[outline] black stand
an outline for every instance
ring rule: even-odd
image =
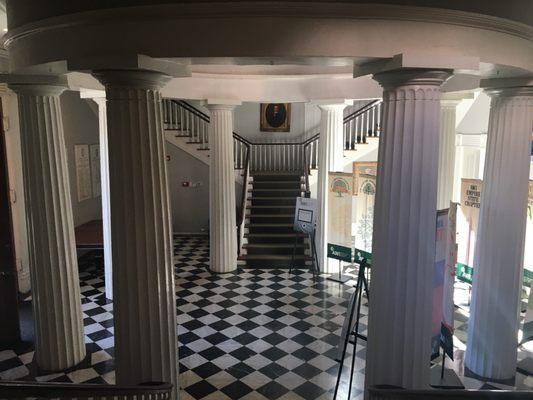
[[[310,269],[313,274],[313,280],[317,281],[316,280],[319,274],[320,269],[319,268],[319,264],[318,257],[316,249],[315,236],[315,228],[311,233],[308,234],[311,245],[312,259],[313,257],[312,265]],[[298,236],[295,236],[294,244],[289,271],[289,276],[292,272],[293,268],[295,268],[294,263],[295,265],[295,260],[296,250],[298,242]]]
[[[459,378],[453,369],[446,369],[445,366],[446,352],[444,348],[442,348],[442,361],[440,370],[439,372],[438,365],[434,365],[431,369],[430,376],[430,386],[434,388],[441,389],[464,389],[464,386]]]
[[[344,283],[343,284],[351,280],[351,277],[343,274],[341,260],[339,260],[339,269],[338,276],[332,275],[327,278],[327,280],[340,283]]]
[[[355,287],[354,300],[348,310],[348,330],[350,330],[352,325],[354,313],[354,307],[357,307],[357,310],[355,324],[353,331],[346,334],[344,340],[342,347],[342,351],[335,389],[333,399],[336,400],[341,379],[348,344],[351,334],[354,338],[352,360],[350,372],[350,378],[347,399],[350,399],[352,383],[353,383],[353,374],[355,363],[357,343],[358,338],[366,340],[364,336],[359,334],[359,323],[362,299],[363,286],[368,295],[368,287],[366,281],[365,271],[366,265],[366,260],[363,260],[359,265],[359,269],[357,278],[357,282]]]

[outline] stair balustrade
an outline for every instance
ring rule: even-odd
[[[167,400],[171,399],[172,384],[164,383],[156,383],[144,384],[137,386],[125,386],[98,384],[81,384],[49,382],[4,381],[0,381],[0,399],[8,399],[12,400],[17,399],[46,399],[69,400],[146,400]]]
[[[393,388],[377,387],[373,387],[368,390],[368,399],[371,400],[457,400],[522,400],[531,399],[531,392],[521,391],[491,390],[466,390],[444,389],[436,390],[432,389],[424,390],[408,390]]]
[[[383,101],[379,99],[370,102],[357,110],[344,117],[344,136],[345,150],[354,150],[357,144],[367,144],[367,138],[374,137],[378,137],[380,132],[380,125]]]
[[[234,168],[244,170],[249,166],[245,165],[248,159],[250,171],[278,171],[301,172],[318,168],[319,140],[319,135],[317,134],[302,142],[251,142],[234,132]],[[165,130],[176,131],[176,136],[187,137],[189,143],[198,145],[198,150],[209,150],[209,137],[208,132],[209,116],[186,101],[171,99],[163,99],[163,109]],[[382,100],[378,99],[370,102],[348,115],[344,119],[344,136],[345,150],[354,150],[357,144],[366,144],[369,137],[379,137]]]

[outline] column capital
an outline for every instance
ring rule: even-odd
[[[243,103],[239,100],[231,99],[206,99],[202,104],[211,111],[222,110],[231,111],[235,109],[235,107],[240,105]]]
[[[160,72],[147,70],[120,70],[110,69],[108,70],[97,70],[92,73],[104,86],[135,88],[149,90],[160,90],[172,77]]]
[[[437,69],[415,68],[404,68],[388,71],[380,72],[373,75],[373,77],[385,90],[389,90],[405,86],[433,86],[440,87],[446,80],[452,76],[452,70],[448,69]]]
[[[533,97],[533,77],[528,77],[524,78],[504,78],[488,79],[480,81],[480,86],[484,89],[487,94],[492,97]]]
[[[68,84],[65,76],[51,75],[27,75],[5,74],[0,74],[0,81],[8,84],[9,89],[13,90],[17,94],[26,94],[38,96],[50,96],[59,95],[64,91],[68,89]]]
[[[353,105],[353,100],[341,99],[323,99],[319,100],[312,100],[311,103],[315,105],[322,110],[343,110],[346,106]]]
[[[441,97],[441,108],[455,108],[462,100],[469,99],[474,99],[474,93],[470,92],[449,92],[447,93],[443,93]]]

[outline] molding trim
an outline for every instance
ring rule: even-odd
[[[192,18],[278,17],[283,14],[283,18],[330,18],[364,20],[392,20],[437,23],[470,27],[503,33],[533,41],[533,27],[522,23],[494,16],[463,11],[438,8],[376,4],[353,4],[325,2],[296,2],[265,1],[252,3],[234,2],[222,2],[183,3],[108,9],[76,13],[49,18],[11,29],[3,36],[3,45],[9,49],[17,40],[47,31],[75,26],[102,24],[111,24],[123,21],[145,21]]]

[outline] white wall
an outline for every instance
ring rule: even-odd
[[[99,124],[97,111],[90,106],[88,101],[80,98],[79,92],[67,91],[60,96],[65,142],[67,149],[68,167],[70,183],[71,196],[73,211],[74,225],[78,226],[93,220],[100,220],[102,217],[101,200],[101,196],[96,197],[79,202],[77,194],[77,183],[75,163],[74,148],[76,144],[99,144]]]
[[[170,161],[167,161],[167,171],[169,191],[172,215],[172,224],[174,233],[207,233],[209,224],[209,167],[204,163],[182,150],[171,144],[166,143],[166,154],[170,157]],[[182,187],[182,182],[190,182],[201,185],[196,187]]]

